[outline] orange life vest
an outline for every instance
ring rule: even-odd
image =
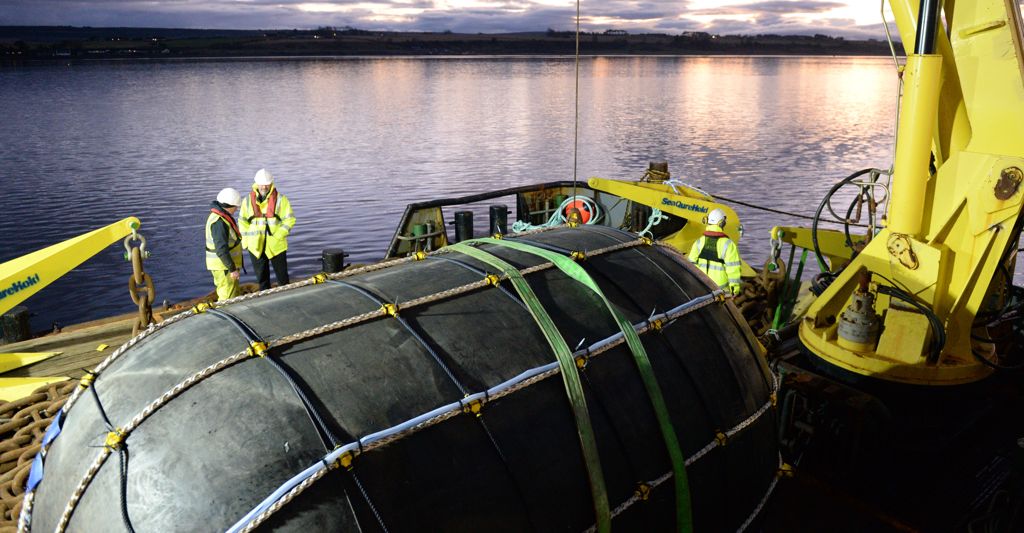
[[[260,209],[256,191],[254,190],[250,191],[249,197],[253,210],[253,214],[251,218],[256,218],[261,217],[272,218],[276,216],[276,206],[278,194],[276,188],[269,193],[267,211],[265,216]]]

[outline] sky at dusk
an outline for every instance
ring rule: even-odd
[[[371,30],[482,32],[487,33],[574,29],[575,0],[0,0],[0,25],[47,25],[257,29],[315,28],[321,26],[352,27]],[[581,4],[581,25],[585,32],[619,29],[635,32],[655,32],[676,34],[685,31],[704,31],[723,34],[810,34],[819,33],[850,38],[884,38],[879,0],[583,0]]]
[[[379,30],[481,32],[543,31],[548,28],[566,30],[574,28],[575,0],[33,0],[0,0],[0,25],[48,25],[268,29],[331,26]],[[581,25],[585,31],[613,29],[670,33],[686,31],[706,31],[714,33],[772,33],[795,34],[822,33],[850,37],[883,37],[879,0],[583,0],[581,4]]]

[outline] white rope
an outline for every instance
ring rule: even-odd
[[[649,218],[648,223],[644,229],[638,232],[638,236],[643,237],[654,238],[652,231],[653,226],[657,225],[667,218],[658,208],[653,208]]]

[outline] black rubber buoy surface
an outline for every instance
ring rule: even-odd
[[[293,476],[317,464],[331,448],[331,438],[345,445],[556,361],[548,342],[508,281],[420,305],[270,350],[270,358],[250,357],[215,373],[168,401],[127,436],[126,510],[136,531],[206,531],[227,529]],[[555,373],[486,404],[479,416],[462,413],[356,457],[350,469],[335,468],[268,519],[267,527],[296,531],[476,531],[583,531],[596,521],[575,423],[560,374]],[[687,467],[696,531],[735,531],[763,500],[778,466],[774,408],[766,409],[773,382],[747,326],[730,302],[715,302],[640,337],[666,401],[670,418],[685,456],[691,456],[759,412],[748,425]],[[114,427],[124,427],[145,407],[191,375],[246,348],[249,342],[235,322],[207,311],[155,331],[114,361],[93,383],[99,402],[86,393],[75,402],[45,459],[45,475],[36,492],[30,529],[51,532],[108,435],[100,404]],[[219,308],[267,342],[380,309],[382,303],[406,302],[481,280],[495,269],[462,253],[450,252],[374,271],[245,300]],[[611,509],[630,499],[640,483],[662,478],[673,470],[655,416],[630,350],[623,344],[594,357],[579,372],[596,438]],[[689,263],[657,246],[639,245],[588,257],[579,263],[631,324],[710,293],[708,280]],[[527,281],[571,349],[596,342],[620,331],[600,299],[555,267],[525,275]],[[96,473],[70,518],[69,531],[121,530],[121,458],[116,451]],[[617,531],[666,531],[675,529],[675,490],[670,477],[615,517],[612,524]],[[591,252],[637,238],[613,229],[589,226],[551,230],[516,239],[554,250]],[[545,263],[543,258],[487,243],[479,247],[522,269]],[[308,407],[332,434],[326,437]]]

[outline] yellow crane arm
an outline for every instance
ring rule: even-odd
[[[0,314],[5,313],[113,243],[130,235],[141,225],[137,217],[128,217],[117,222],[107,226],[0,264]]]
[[[662,184],[626,181],[598,178],[594,177],[588,180],[588,184],[591,188],[609,193],[662,211],[681,218],[694,222],[695,232],[690,241],[694,240],[703,232],[704,226],[703,220],[711,210],[718,208],[726,214],[728,222],[724,232],[735,242],[739,242],[739,217],[732,208],[716,202],[703,194],[681,186],[674,189],[668,185]],[[683,254],[689,251],[683,249]]]
[[[843,231],[819,228],[817,237],[819,250],[829,263],[826,267],[830,270],[834,270],[850,261],[854,251],[846,244],[846,236]],[[798,227],[773,227],[771,231],[772,238],[808,250],[814,250],[812,232],[810,228]],[[866,240],[866,236],[859,234],[851,234],[850,239],[855,245]]]

